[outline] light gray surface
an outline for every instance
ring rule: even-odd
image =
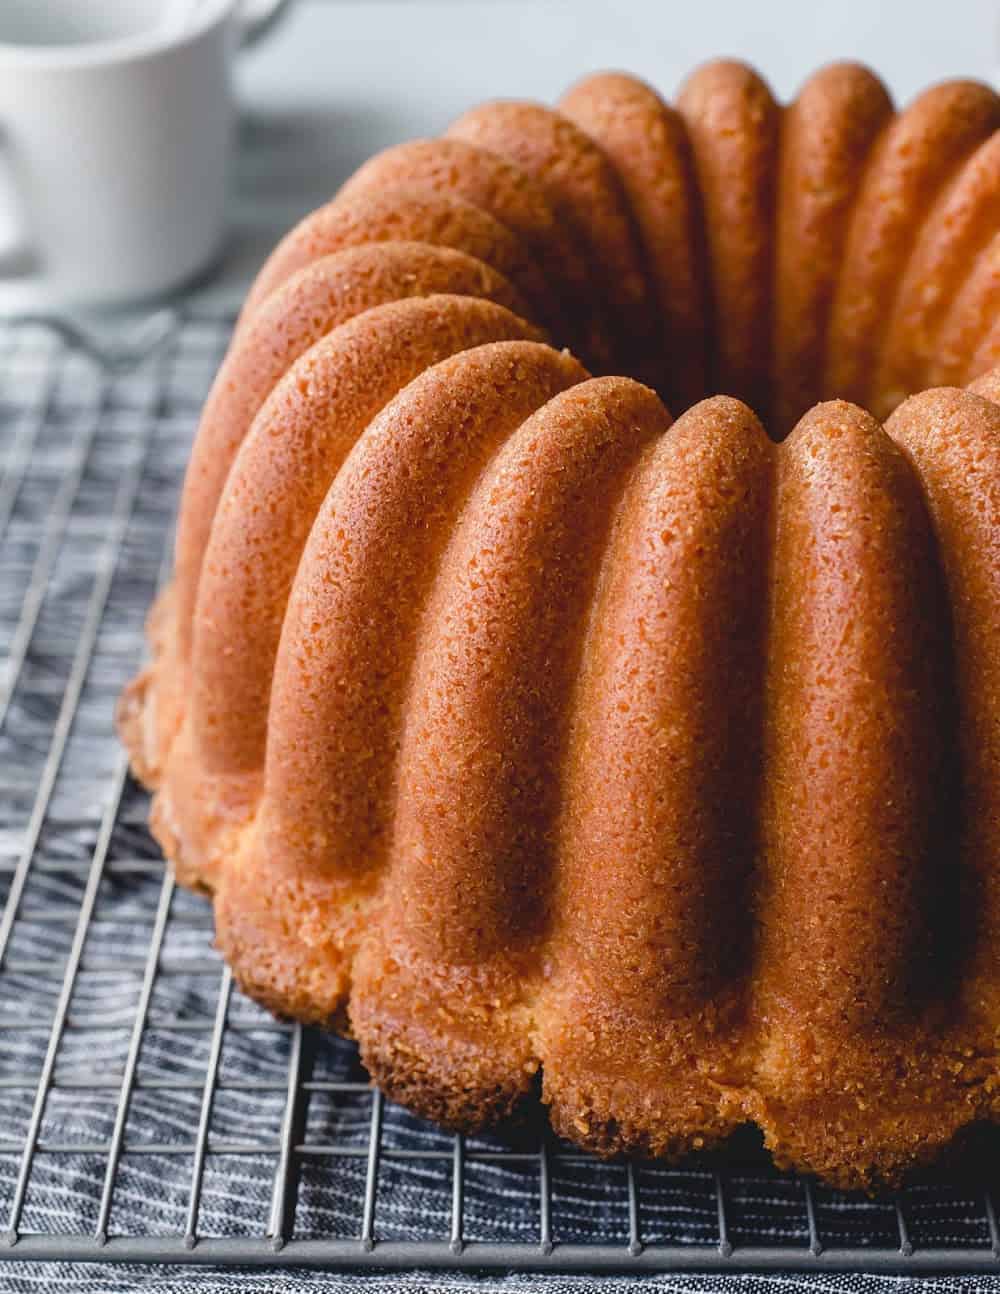
[[[805,72],[833,58],[860,58],[878,69],[901,101],[932,81],[956,75],[995,79],[1000,31],[1000,7],[995,0],[955,0],[945,5],[919,0],[744,0],[702,0],[681,4],[649,0],[602,3],[597,0],[299,0],[291,16],[259,50],[243,57],[238,84],[245,111],[233,204],[234,237],[225,266],[206,289],[213,300],[239,300],[253,271],[282,231],[331,195],[340,182],[369,154],[401,139],[438,131],[467,106],[491,96],[532,96],[552,101],[578,76],[600,67],[622,67],[642,75],[669,95],[692,65],[719,54],[748,58],[761,68],[783,98],[792,95]]]

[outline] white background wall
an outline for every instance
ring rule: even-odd
[[[620,67],[639,73],[669,95],[692,66],[717,54],[750,59],[763,71],[781,97],[790,97],[807,71],[833,58],[858,58],[875,67],[902,101],[932,81],[955,75],[995,80],[1000,58],[1000,3],[996,0],[831,0],[620,0],[619,4],[594,0],[299,0],[290,17],[262,47],[243,56],[239,76],[245,116],[237,171],[234,216],[237,235],[221,286],[236,294],[277,235],[305,212],[322,202],[369,153],[400,139],[438,131],[468,105],[490,96],[533,96],[552,101],[578,76],[601,67]]]

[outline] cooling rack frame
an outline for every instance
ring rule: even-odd
[[[1000,1272],[1000,1236],[992,1189],[977,1185],[980,1243],[923,1244],[914,1239],[908,1191],[882,1204],[892,1233],[880,1244],[846,1244],[829,1238],[811,1181],[775,1178],[801,1205],[800,1243],[776,1243],[733,1226],[734,1167],[723,1157],[678,1171],[696,1179],[714,1224],[672,1238],[649,1226],[650,1197],[637,1164],[617,1165],[624,1233],[617,1239],[563,1237],[554,1214],[554,1175],[568,1166],[587,1175],[596,1162],[542,1132],[528,1149],[442,1136],[431,1149],[386,1143],[387,1102],[358,1074],[330,1078],[316,1074],[321,1037],[297,1025],[235,1021],[231,974],[209,948],[177,959],[166,947],[180,892],[139,825],[146,805],[103,718],[91,749],[100,752],[101,810],[85,823],[86,848],[76,853],[61,844],[77,827],[57,813],[62,784],[112,612],[125,606],[128,623],[101,658],[104,695],[111,695],[140,661],[142,610],[166,569],[175,494],[198,407],[228,338],[233,317],[179,309],[165,328],[144,330],[143,348],[109,349],[42,320],[0,324],[0,551],[11,579],[0,681],[0,755],[0,827],[7,850],[0,854],[0,1029],[37,1037],[30,1067],[0,1070],[0,1096],[24,1096],[20,1136],[0,1109],[0,1164],[14,1167],[0,1183],[0,1262],[66,1260],[128,1263],[589,1272],[860,1271],[891,1273]],[[203,1045],[204,1072],[197,1077],[144,1077],[142,1057],[160,984],[176,973],[217,983],[212,1017],[170,1022]],[[101,973],[133,977],[136,991],[118,1065],[106,1072],[67,1070],[61,1058],[67,1038],[82,1027],[74,1014],[81,977]],[[122,1160],[183,1156],[189,1181],[183,1223],[168,1234],[123,1234],[114,1223]],[[273,1161],[266,1217],[254,1235],[209,1234],[202,1209],[208,1159],[265,1155]],[[477,1238],[467,1225],[466,1191],[470,1172],[481,1165],[515,1169],[538,1183],[533,1236],[516,1241]],[[380,1234],[379,1182],[389,1165],[425,1166],[432,1162],[444,1176],[446,1227],[432,1238],[394,1238]],[[302,1235],[296,1218],[304,1163],[339,1158],[359,1164],[358,1224],[352,1235]],[[77,1226],[42,1231],[30,1225],[29,1196],[40,1161],[99,1158],[100,1184]],[[221,1075],[226,1038],[242,1029],[280,1036],[285,1070],[275,1079],[231,1083]],[[134,1103],[146,1091],[188,1095],[196,1104],[190,1138],[138,1142],[130,1131]],[[108,1094],[114,1108],[105,1132],[95,1141],[52,1138],[46,1131],[50,1102],[62,1093]],[[270,1095],[282,1106],[275,1134],[268,1141],[213,1132],[217,1101],[232,1090],[248,1101]],[[367,1137],[343,1143],[309,1132],[308,1109],[319,1097],[369,1103]],[[131,957],[100,944],[102,894],[110,882],[118,888],[114,922],[149,926]],[[3,1014],[26,983],[50,982],[47,1018],[8,1023]],[[52,618],[46,602],[63,558],[80,546],[80,587]],[[21,924],[62,937],[59,957],[25,957],[16,952]],[[33,885],[50,874],[69,886],[72,902],[33,901]],[[21,771],[14,754],[23,748],[37,764],[33,794],[9,790]],[[158,479],[166,427],[174,454],[171,481]],[[211,937],[207,906],[184,917],[191,930]],[[107,453],[122,448],[122,463],[93,467],[103,436]],[[32,686],[47,698],[32,718]],[[201,338],[186,362],[188,334]],[[50,646],[53,633],[66,648],[62,656]],[[74,382],[87,386],[85,399],[73,395]],[[21,731],[8,731],[22,710]],[[4,397],[5,376],[17,387]],[[145,585],[134,576],[144,561]]]

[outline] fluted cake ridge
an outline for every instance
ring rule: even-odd
[[[440,139],[406,142],[375,157],[278,245],[254,284],[203,414],[182,497],[174,578],[149,617],[153,661],[122,697],[120,725],[136,774],[155,790],[151,826],[182,881],[213,894],[219,943],[243,988],[282,1016],[351,1030],[374,1077],[392,1097],[454,1128],[481,1128],[508,1116],[540,1089],[558,1133],[599,1152],[678,1156],[755,1121],[778,1161],[847,1186],[894,1182],[1000,1107],[1000,99],[978,82],[947,81],[898,111],[874,73],[846,62],[819,70],[786,107],[746,65],[718,61],[694,72],[671,103],[625,73],[601,73],[575,85],[556,107],[501,100],[466,112]]]

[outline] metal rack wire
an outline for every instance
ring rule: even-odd
[[[449,1136],[410,1117],[370,1089],[352,1045],[275,1021],[240,997],[211,946],[211,916],[204,902],[178,889],[145,831],[146,798],[131,782],[112,730],[113,699],[142,656],[142,618],[165,566],[171,518],[197,412],[227,339],[231,319],[187,313],[141,363],[107,365],[41,325],[0,326],[0,895],[0,1260],[78,1260],[578,1270],[785,1270],[1000,1271],[1000,1236],[992,1195],[982,1184],[925,1183],[888,1202],[848,1196],[774,1173],[757,1150],[673,1168],[597,1162],[535,1130],[516,1142]]]

